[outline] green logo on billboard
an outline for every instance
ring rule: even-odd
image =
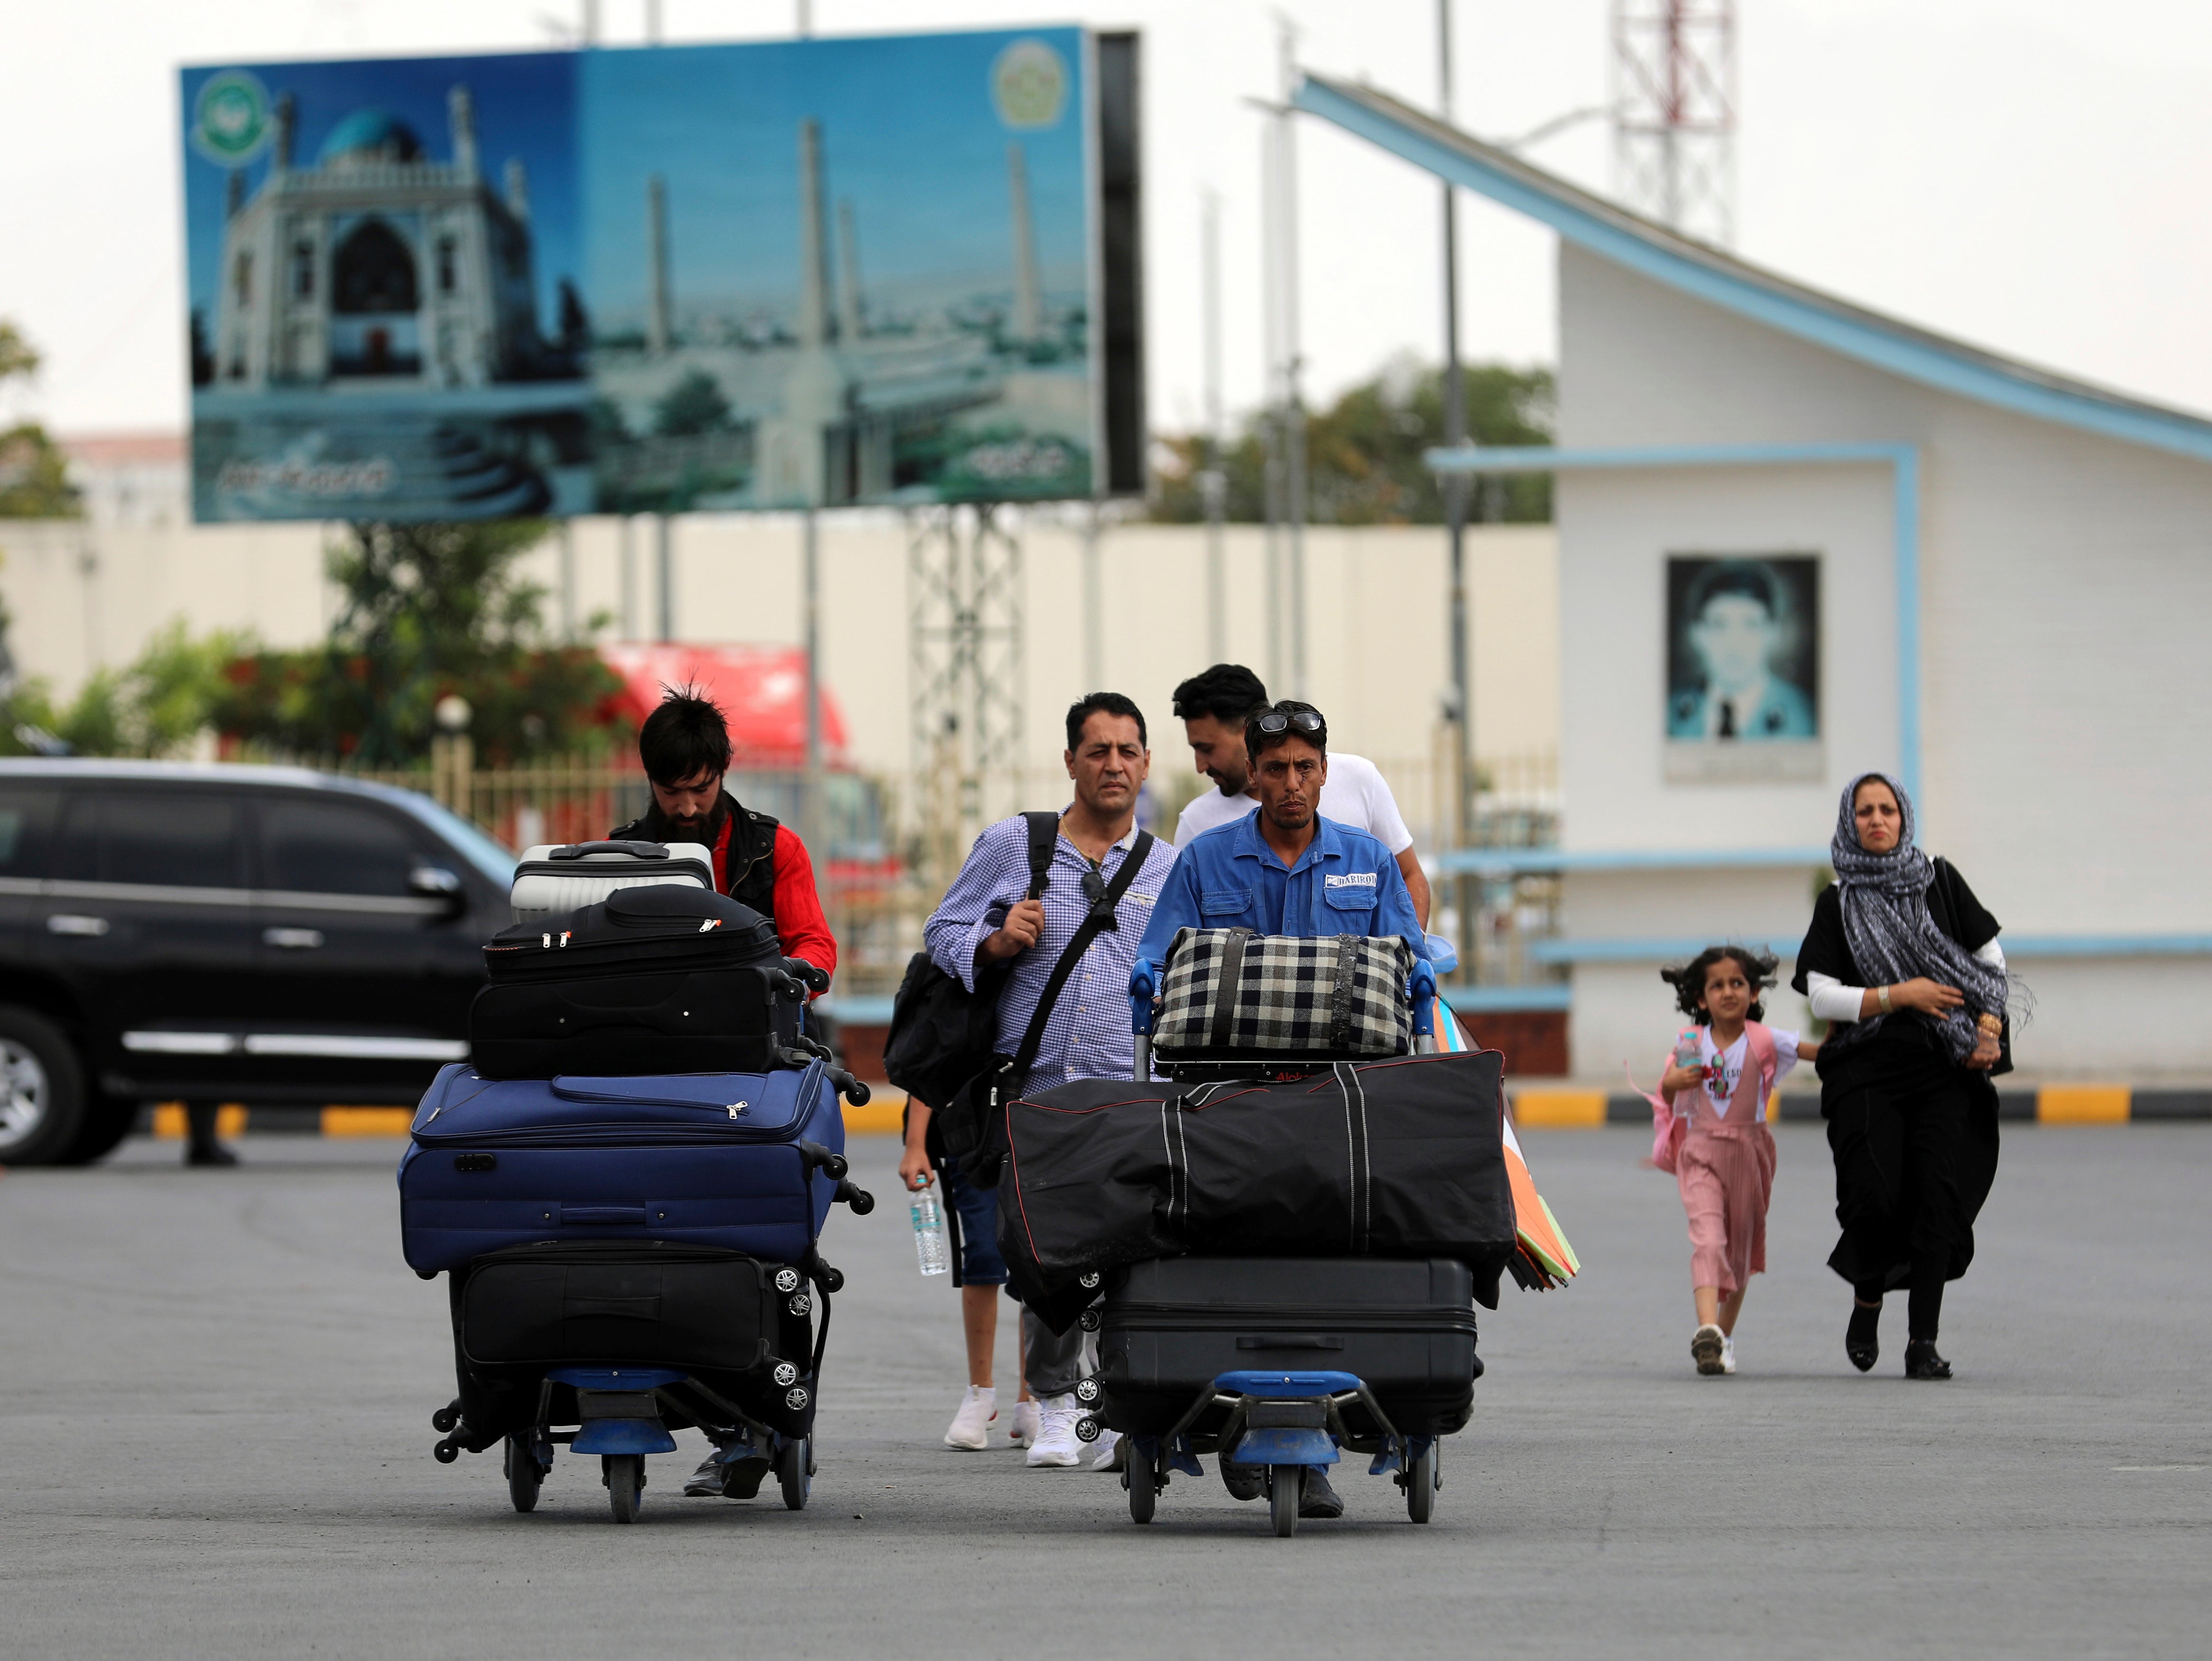
[[[1054,48],[1041,40],[1029,39],[1012,42],[998,56],[991,70],[992,93],[1000,119],[1010,129],[1048,129],[1059,122],[1067,94],[1068,77],[1066,64]]]
[[[195,101],[191,132],[193,144],[204,155],[222,166],[240,166],[252,160],[269,143],[272,130],[270,98],[260,80],[248,72],[234,70],[213,76],[203,85]]]

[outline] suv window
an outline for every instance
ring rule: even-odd
[[[244,886],[239,806],[236,800],[206,794],[145,791],[73,794],[63,819],[54,874],[59,879],[183,887],[239,889]]]
[[[0,878],[36,879],[44,877],[59,793],[52,789],[10,786],[0,788]]]
[[[260,808],[265,888],[283,891],[396,897],[410,896],[409,873],[420,859],[416,847],[402,827],[381,813],[352,805],[276,798],[264,800]]]

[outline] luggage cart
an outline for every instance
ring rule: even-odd
[[[1273,1530],[1280,1538],[1295,1535],[1308,1471],[1339,1463],[1343,1451],[1370,1457],[1369,1475],[1390,1475],[1404,1494],[1409,1518],[1417,1524],[1430,1522],[1441,1484],[1440,1434],[1401,1430],[1366,1381],[1352,1371],[1237,1368],[1217,1373],[1166,1431],[1146,1427],[1100,1376],[1081,1380],[1075,1393],[1087,1410],[1077,1427],[1079,1439],[1094,1442],[1105,1428],[1121,1430],[1127,1451],[1122,1478],[1133,1523],[1150,1524],[1172,1472],[1203,1476],[1198,1456],[1211,1452],[1229,1463],[1261,1469]],[[1176,1080],[1206,1081],[1238,1077],[1289,1078],[1328,1068],[1341,1057],[1270,1055],[1249,1061],[1163,1062],[1158,1070]],[[1130,988],[1137,1077],[1152,1077],[1152,1033],[1163,972],[1158,965],[1141,958],[1134,965]],[[1416,960],[1405,990],[1413,1009],[1413,1053],[1435,1054],[1436,970],[1430,961]],[[1095,1303],[1079,1317],[1086,1330],[1101,1326],[1100,1305]],[[1472,1314],[1468,1320],[1470,1378],[1480,1376],[1480,1361],[1472,1357]],[[1241,1349],[1254,1342],[1224,1332],[1225,1340]],[[1097,1286],[1100,1277],[1085,1275],[1085,1286]]]

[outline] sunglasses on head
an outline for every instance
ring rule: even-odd
[[[1325,723],[1319,712],[1309,710],[1288,711],[1274,709],[1258,716],[1254,724],[1261,733],[1272,735],[1293,728],[1308,733],[1319,733],[1324,730]]]

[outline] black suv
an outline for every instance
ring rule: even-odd
[[[129,1132],[140,1103],[176,1098],[292,1105],[413,1104],[443,1062],[466,1058],[467,1008],[483,977],[482,944],[507,922],[513,855],[471,825],[422,795],[294,769],[152,763],[0,760],[0,1165],[72,1163],[100,1159]]]

